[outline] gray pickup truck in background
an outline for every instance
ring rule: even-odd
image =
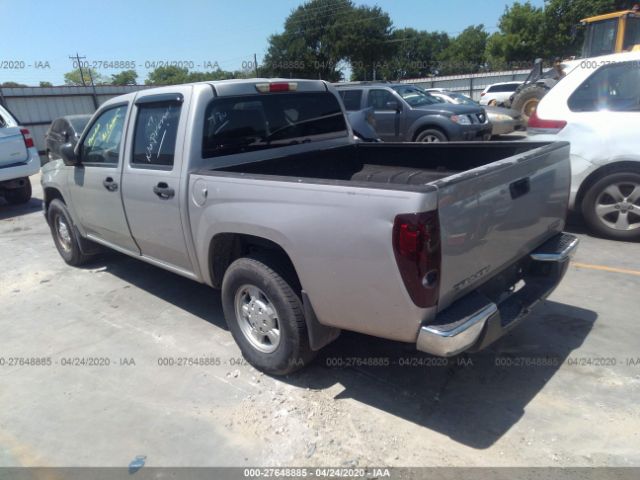
[[[256,79],[199,83],[149,89],[110,99],[95,113],[75,147],[62,146],[60,159],[43,166],[44,209],[57,249],[67,264],[80,265],[105,246],[221,290],[224,315],[232,334],[246,359],[259,369],[272,374],[287,374],[306,364],[343,329],[415,344],[418,350],[445,357],[484,347],[509,330],[556,287],[566,270],[578,239],[563,232],[570,180],[568,143],[461,143],[439,144],[363,143],[355,140],[336,90],[324,81]]]

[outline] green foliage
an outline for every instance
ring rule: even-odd
[[[438,58],[451,42],[449,36],[443,32],[433,32],[421,31],[411,28],[394,30],[388,43],[393,46],[395,51],[388,62],[381,68],[377,69],[376,76],[381,79],[394,80],[405,78],[413,78],[424,77],[434,74],[438,69]]]
[[[246,78],[254,76],[253,70],[243,71],[237,71],[231,72],[218,69],[218,70],[207,72],[199,72],[195,71],[191,72],[186,68],[182,68],[175,66],[163,66],[152,70],[145,81],[146,85],[171,85],[180,84],[203,81],[222,80],[236,78]]]
[[[491,69],[500,69],[515,66],[514,63],[525,64],[531,63],[535,58],[544,55],[545,51],[543,30],[545,23],[545,14],[542,8],[534,7],[528,1],[524,3],[515,2],[511,7],[507,7],[499,22],[500,31],[492,35],[488,40],[486,53]]]
[[[486,56],[485,54],[487,42],[489,35],[485,29],[483,24],[468,27],[450,42],[446,49],[445,48],[439,56],[440,61],[438,74],[445,75],[477,72],[486,67]]]
[[[125,70],[115,74],[111,75],[111,85],[136,85],[138,76],[137,72],[134,70]]]
[[[27,87],[27,85],[25,84],[20,83],[11,81],[7,81],[0,83],[0,86],[3,87],[9,87],[7,88],[14,87]]]
[[[266,76],[309,78],[319,78],[335,81],[341,79],[339,64],[346,56],[347,38],[351,41],[354,36],[348,33],[350,28],[355,27],[355,8],[351,0],[311,0],[295,9],[286,19],[283,32],[270,36],[268,50],[263,63],[262,74]]]
[[[54,85],[50,82],[46,81],[40,81],[39,84],[40,87],[51,87]]]
[[[108,84],[110,79],[100,74],[94,69],[86,68],[82,68],[82,76],[79,68],[66,73],[64,75],[65,85],[84,86],[82,85],[90,86],[92,77],[95,85],[102,84]],[[85,78],[83,83],[82,78]]]
[[[581,19],[596,15],[613,12],[620,9],[625,2],[621,2],[614,0],[547,0],[545,4],[545,16],[543,36],[545,47],[543,53],[545,57],[565,57],[578,54],[583,41],[583,29],[577,28]]]
[[[350,63],[352,70],[352,80],[373,80],[375,71],[381,68],[385,68],[396,54],[397,45],[393,43],[392,30],[392,22],[388,14],[377,7],[360,6],[349,11],[344,15],[344,26],[346,30],[340,39],[337,53]],[[376,72],[376,79],[380,77]]]

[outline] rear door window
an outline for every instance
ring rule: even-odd
[[[517,89],[518,84],[504,84],[502,85],[495,85],[490,87],[488,91],[492,93],[496,93],[513,92]]]
[[[570,97],[568,103],[570,109],[575,112],[587,112],[604,110],[613,111],[640,111],[640,65],[636,62],[623,62],[603,66],[590,76]]]
[[[176,101],[148,103],[139,104],[135,127],[133,156],[131,162],[132,167],[170,169],[174,163],[174,159],[178,125],[182,105]]]
[[[351,111],[356,111],[361,109],[361,105],[363,90],[342,90],[338,93],[340,93],[346,110]]]
[[[213,99],[205,111],[202,153],[203,158],[209,158],[283,146],[347,136],[347,128],[343,112],[337,98],[329,92],[313,93],[278,93]]]

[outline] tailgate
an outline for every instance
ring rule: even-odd
[[[0,168],[19,163],[24,162],[28,159],[28,152],[22,135],[19,127],[6,127],[4,128],[0,128]]]
[[[519,260],[556,233],[562,231],[567,210],[571,175],[568,143],[555,143],[533,149],[524,153],[455,175],[436,182],[439,190],[438,206],[442,243],[442,262],[438,310],[444,309],[456,299],[471,291],[505,268]]]

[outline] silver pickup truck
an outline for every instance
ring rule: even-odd
[[[232,335],[249,363],[270,374],[287,374],[308,363],[318,350],[336,338],[342,329],[415,344],[418,350],[445,357],[483,348],[517,324],[542,299],[554,289],[564,275],[578,239],[563,232],[570,182],[569,145],[565,143],[465,143],[435,144],[365,143],[357,141],[346,119],[339,95],[324,81],[255,79],[199,83],[142,90],[109,100],[94,114],[75,147],[62,146],[61,157],[43,167],[44,211],[59,253],[69,265],[80,265],[105,246],[221,290],[224,314]]]

